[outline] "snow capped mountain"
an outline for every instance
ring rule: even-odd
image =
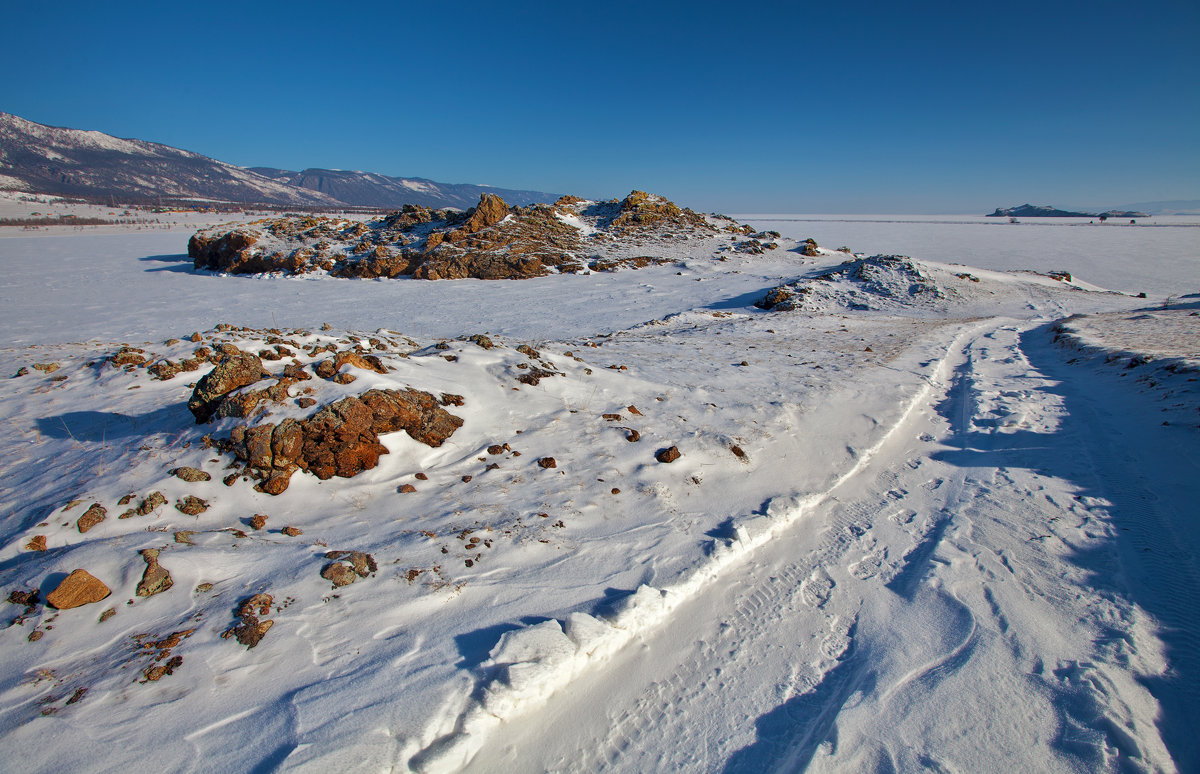
[[[141,140],[116,138],[103,132],[46,126],[0,111],[0,189],[101,199],[113,197],[126,201],[149,200],[197,200],[305,207],[330,207],[351,206],[395,208],[410,204],[439,208],[467,208],[473,206],[484,191],[495,193],[516,206],[555,201],[559,194],[496,188],[489,186],[439,183],[428,179],[391,177],[375,173],[310,168],[299,172],[266,167],[244,168],[166,145]]]
[[[494,193],[515,206],[554,202],[559,194],[536,191],[506,189],[483,185],[441,183],[422,178],[393,177],[375,173],[324,169],[307,169],[297,172],[255,166],[251,171],[293,186],[326,194],[350,205],[388,208],[411,204],[435,208],[452,207],[464,209],[475,205],[483,193]]]
[[[321,193],[286,185],[254,172],[187,151],[152,142],[118,138],[99,132],[46,126],[0,112],[0,182],[5,188],[61,195],[91,197],[118,197],[124,199],[194,199],[285,205],[314,206],[338,205],[338,201]]]

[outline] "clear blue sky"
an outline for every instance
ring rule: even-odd
[[[980,212],[1028,201],[1066,206],[1112,206],[1135,201],[1200,198],[1200,4],[1195,0],[1128,2],[725,2],[424,2],[416,3],[5,3],[0,58],[0,109],[34,121],[162,142],[244,166],[329,167],[611,198],[642,187],[696,208],[729,212]]]

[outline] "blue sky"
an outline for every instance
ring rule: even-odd
[[[0,109],[39,122],[161,142],[245,166],[329,167],[610,198],[641,187],[699,209],[729,212],[981,212],[1028,201],[1066,206],[1113,206],[1136,201],[1200,198],[1200,8],[1196,0],[1005,3],[899,2],[741,3],[689,2],[493,2],[415,3],[40,3],[6,4],[0,62]]]

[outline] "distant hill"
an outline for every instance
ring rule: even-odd
[[[1117,209],[1142,212],[1152,215],[1200,215],[1200,199],[1196,200],[1178,200],[1143,202],[1122,205]]]
[[[1057,209],[1051,206],[1037,206],[1029,204],[1025,204],[1009,208],[998,208],[987,217],[1084,217],[1089,218],[1097,216],[1092,213],[1075,212]]]
[[[282,183],[322,193],[349,205],[369,207],[395,208],[407,203],[434,208],[453,207],[465,209],[476,205],[483,193],[492,193],[517,206],[526,206],[536,203],[550,203],[559,198],[558,194],[535,191],[505,189],[482,185],[441,183],[422,178],[402,178],[367,172],[321,169],[308,169],[298,172],[265,167],[252,167],[251,171]]]
[[[464,209],[476,205],[482,193],[493,193],[520,206],[557,200],[558,194],[497,188],[481,185],[439,183],[428,179],[391,177],[374,173],[316,169],[299,172],[263,167],[247,169],[166,145],[134,139],[121,139],[101,132],[46,126],[0,111],[0,189],[100,200],[112,198],[127,202],[179,201],[249,204],[283,207],[333,208],[345,206],[395,208],[408,204],[439,208],[450,207]]]
[[[986,217],[1063,217],[1086,218],[1139,218],[1151,217],[1145,209],[1136,205],[1131,205],[1124,208],[1116,208],[1098,213],[1060,210],[1048,205],[1044,206],[1037,206],[1029,204],[1024,204],[1016,207],[1006,208],[998,208]],[[1162,212],[1153,214],[1171,214]]]

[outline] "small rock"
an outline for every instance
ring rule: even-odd
[[[348,373],[337,373],[331,380],[338,384],[343,385],[349,384],[355,381],[357,377]]]
[[[334,562],[325,566],[320,573],[322,577],[331,582],[334,587],[340,587],[348,585],[356,581],[358,577],[351,566],[343,562]]]
[[[481,334],[477,334],[469,337],[467,339],[483,349],[492,349],[495,345],[489,337]]]
[[[398,488],[398,493],[414,493],[418,490],[411,484],[404,484]]]
[[[137,365],[143,365],[148,361],[143,350],[126,346],[121,348],[107,359],[114,366]]]
[[[183,660],[182,656],[177,655],[172,657],[163,664],[152,666],[143,671],[143,675],[146,681],[157,681],[165,676],[172,675],[174,670],[183,664]]]
[[[457,406],[464,406],[465,400],[462,395],[447,393],[442,393],[440,400],[440,404],[444,406],[450,405]]]
[[[140,553],[147,565],[142,578],[136,589],[136,596],[147,597],[161,593],[172,587],[173,581],[168,571],[158,563],[159,549],[144,549]]]
[[[664,449],[658,451],[655,456],[656,460],[662,463],[671,463],[677,460],[682,456],[676,445],[671,447]]]
[[[99,617],[98,621],[102,623],[108,620],[116,615],[116,609],[110,607],[101,613]]]
[[[337,372],[332,359],[328,359],[320,362],[313,368],[318,376],[325,379],[330,379],[334,377]]]
[[[602,415],[602,418],[608,421],[620,421],[624,418],[618,413],[606,413]]]
[[[119,499],[117,504],[120,506],[125,506],[134,499],[135,499],[136,495],[131,493],[124,496]]]
[[[26,550],[33,551],[47,551],[47,537],[44,535],[34,535],[25,546]]]
[[[642,412],[638,410],[636,406],[632,405],[628,405],[627,410],[632,414],[638,416],[644,416]]]
[[[640,439],[640,435],[639,431],[631,428],[627,428],[627,432],[626,439],[629,442],[638,442]]]
[[[236,612],[237,621],[234,626],[222,633],[222,638],[226,639],[233,637],[241,644],[248,648],[253,648],[258,644],[273,625],[273,620],[260,621],[259,616],[265,616],[270,614],[273,601],[271,595],[259,593],[243,601]]]
[[[423,481],[428,480],[428,475],[422,472],[417,472],[414,477],[415,479]]]
[[[40,600],[39,590],[35,589],[26,591],[18,589],[11,592],[7,599],[9,603],[30,607],[36,606]]]
[[[178,501],[175,506],[177,510],[187,515],[193,516],[197,516],[208,509],[209,505],[204,499],[189,495]]]
[[[288,468],[287,470],[277,471],[271,474],[267,479],[256,486],[256,490],[272,495],[279,495],[288,488],[293,470]]]
[[[205,582],[197,585],[195,589],[195,593],[206,593],[212,590],[214,586],[214,584],[210,582]]]
[[[209,473],[193,467],[179,467],[170,471],[171,474],[184,481],[191,483],[208,481],[212,478]]]
[[[557,464],[555,458],[551,457],[544,457],[537,460],[537,463],[541,468],[548,469],[556,468]]]
[[[301,535],[304,533],[298,528],[293,526],[289,526],[282,529],[281,533],[290,537],[296,537]]]
[[[462,475],[461,479],[463,483],[468,483],[474,478],[470,475]]]
[[[27,638],[29,642],[35,642],[39,640],[44,636],[44,632],[39,629],[34,629],[28,636]]]
[[[266,525],[268,518],[266,515],[260,514],[256,514],[250,518],[249,525],[255,530],[262,530]]]
[[[80,533],[85,533],[101,522],[105,520],[107,512],[105,508],[98,503],[91,506],[77,521],[77,528]]]
[[[17,371],[12,378],[22,377],[29,373],[29,369],[26,367],[20,367]]]
[[[620,493],[622,491],[618,488],[615,487],[611,489],[611,494],[615,495]]]
[[[297,405],[301,408],[308,408],[316,404],[316,400],[312,398],[308,397],[301,397],[297,399]]]
[[[326,552],[325,558],[347,561],[351,564],[353,570],[360,577],[366,577],[377,571],[377,565],[372,555],[364,552],[354,551],[339,550]]]
[[[747,455],[741,447],[737,445],[731,445],[730,450],[734,455],[734,456],[740,459],[746,459]]]
[[[192,545],[191,536],[195,534],[195,531],[185,530],[174,532],[174,541],[179,544]]]
[[[160,507],[165,505],[167,501],[165,497],[161,492],[155,491],[146,497],[139,505],[136,511],[137,515],[149,515]]]
[[[61,365],[52,362],[50,363],[37,363],[33,364],[33,368],[48,374],[57,371]]]
[[[487,453],[491,455],[499,455],[504,453],[504,449],[502,445],[495,444],[488,446]]]
[[[69,609],[100,601],[111,594],[111,590],[102,582],[83,569],[75,569],[52,591],[47,595],[46,603],[57,609]]]

